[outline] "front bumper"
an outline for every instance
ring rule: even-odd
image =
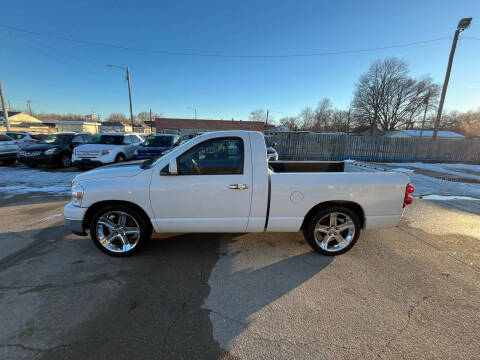
[[[15,152],[13,153],[0,153],[0,161],[5,160],[12,160],[17,158],[17,153]]]
[[[110,164],[110,162],[108,162],[108,163],[97,160],[87,159],[81,159],[79,160],[74,160],[73,162],[74,166],[80,169],[89,169],[98,167]]]
[[[49,155],[27,156],[18,156],[18,160],[20,163],[29,164],[53,164],[59,162],[60,158],[60,154],[54,154],[53,155]]]
[[[85,213],[87,209],[75,206],[70,202],[64,207],[64,217],[68,227],[69,227],[74,234],[83,236],[87,235],[85,230],[83,221]]]

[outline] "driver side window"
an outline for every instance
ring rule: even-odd
[[[243,174],[244,160],[244,147],[243,140],[238,137],[223,137],[221,138],[216,138],[204,141],[190,149],[177,158],[178,175],[216,175],[239,174]]]

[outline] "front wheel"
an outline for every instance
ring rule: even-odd
[[[61,155],[59,163],[60,167],[65,168],[67,168],[71,166],[71,158],[70,154],[66,153]]]
[[[311,218],[304,230],[305,237],[310,246],[316,251],[324,255],[330,256],[342,254],[351,249],[359,237],[361,230],[360,222],[357,215],[349,209],[344,207],[339,206],[326,208],[321,210]]]
[[[118,154],[115,159],[115,163],[124,162],[126,159],[124,155],[122,154]]]
[[[90,235],[95,245],[102,251],[112,256],[128,256],[133,254],[138,251],[151,236],[152,230],[149,222],[144,215],[134,209],[127,206],[119,205],[104,206],[96,212],[93,217],[90,226]]]

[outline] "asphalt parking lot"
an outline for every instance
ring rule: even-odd
[[[70,234],[61,216],[63,206],[67,200],[63,191],[39,192],[16,193],[14,197],[3,194],[0,207],[0,310],[0,359],[284,359],[406,358],[445,359],[478,359],[480,341],[480,201],[436,201],[416,200],[397,228],[364,232],[352,251],[337,257],[323,257],[312,252],[300,234],[180,234],[156,235],[141,253],[131,258],[112,258],[98,251],[89,238]]]

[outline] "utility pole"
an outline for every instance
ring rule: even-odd
[[[424,114],[422,122],[422,125],[419,137],[421,138],[423,133],[426,117],[428,107],[429,99],[430,95],[427,95],[424,100],[425,107]]]
[[[131,87],[130,80],[130,75],[129,68],[127,65],[126,70],[126,74],[128,85],[129,96],[130,112],[131,123],[132,127],[132,131],[133,131],[134,123],[133,111],[132,104]]]
[[[31,102],[33,101],[29,100],[26,100],[27,107],[27,111],[28,109],[29,114],[33,116],[33,114],[31,108]]]
[[[269,111],[267,108],[266,115],[265,125],[268,125]]]
[[[457,44],[458,38],[460,33],[469,27],[471,22],[472,18],[463,18],[459,22],[455,31],[451,49],[444,82],[442,89],[437,115],[435,123],[433,135],[432,140],[436,140],[439,126],[443,109],[444,102],[448,85],[454,56]]]
[[[8,100],[8,111],[11,111],[12,110],[10,100]]]
[[[91,111],[91,113],[92,119],[95,125],[95,130],[97,134],[98,132],[98,125],[97,120],[95,114],[94,108],[92,106]]]
[[[111,64],[107,64],[106,66],[112,68],[114,67],[122,70],[126,70],[126,78],[128,85],[129,96],[130,114],[132,130],[133,131],[134,124],[134,120],[132,104],[131,86],[130,79],[130,74],[128,65],[126,68],[125,68],[121,66]]]
[[[4,94],[2,84],[0,79],[0,96],[2,104],[5,121],[6,130],[9,131],[10,129],[8,115],[8,110],[6,106]]]
[[[195,115],[195,121],[197,118],[197,110],[195,107],[194,111]]]
[[[153,130],[152,115],[152,109],[150,108],[149,114],[150,122],[150,126],[151,134],[153,134]]]

